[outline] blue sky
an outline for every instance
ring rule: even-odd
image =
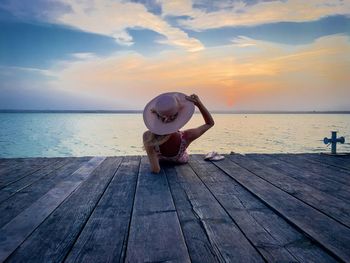
[[[0,4],[0,109],[142,109],[147,100],[161,92],[176,90],[188,93],[196,92],[204,98],[213,109],[234,110],[250,109],[287,110],[350,110],[350,103],[343,98],[350,94],[347,73],[350,67],[348,58],[350,29],[350,4],[345,1],[260,1],[256,0],[238,1],[215,1],[203,0],[165,1],[161,0],[127,1],[28,0],[2,0]],[[334,95],[327,99],[326,93],[332,90]]]

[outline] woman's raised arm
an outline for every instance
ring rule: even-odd
[[[189,144],[196,139],[206,132],[209,129],[214,126],[215,123],[211,115],[207,109],[203,104],[197,95],[193,94],[190,96],[186,97],[186,99],[193,102],[195,106],[197,106],[202,115],[203,118],[205,122],[205,124],[193,129],[189,129],[185,131],[185,135],[188,143]]]

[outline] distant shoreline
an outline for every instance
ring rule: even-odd
[[[2,109],[4,110],[0,110],[0,113],[75,113],[80,114],[78,113],[95,114],[140,114],[144,111],[140,110],[15,110],[17,109],[6,110]],[[210,113],[217,114],[350,114],[350,110],[348,111],[215,111],[215,110]]]

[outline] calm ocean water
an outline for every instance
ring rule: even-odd
[[[71,113],[0,113],[0,157],[43,157],[66,156],[83,156],[104,155],[108,156],[145,154],[142,148],[142,134],[145,130],[141,114],[111,114]],[[350,115],[344,114],[250,114],[213,114],[216,125],[188,148],[190,153],[204,153],[214,150],[224,153],[236,152],[241,153],[290,153],[323,152],[331,149],[322,143],[325,136],[329,137],[332,130],[339,130],[339,136],[345,136],[346,144],[337,146],[340,152],[350,152]],[[195,127],[203,123],[201,115],[195,114],[185,128]]]

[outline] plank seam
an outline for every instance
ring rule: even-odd
[[[125,240],[123,241],[123,245],[122,247],[123,249],[119,259],[119,262],[125,262],[128,246],[128,244],[130,233],[132,219],[135,202],[136,191],[139,183],[139,177],[141,165],[141,161],[142,157],[140,157],[139,160],[138,170],[136,178],[136,181],[134,189],[133,200],[131,210],[131,215],[130,215],[128,224],[127,233]]]
[[[207,219],[202,219],[195,210],[195,209],[188,195],[187,194],[185,189],[183,189],[186,195],[185,194],[186,199],[190,205],[192,211],[199,223],[199,225],[203,231],[208,241],[212,247],[211,252],[214,256],[214,257],[218,259],[219,262],[225,262],[224,256],[222,254],[219,248],[215,242],[211,239],[209,234],[205,226],[204,221],[210,221]]]
[[[339,201],[343,201],[348,202],[348,198],[344,196],[333,196],[335,195],[331,194],[337,190],[329,191],[333,189],[331,189],[327,191],[327,189],[317,188],[312,184],[312,182],[307,181],[303,181],[303,179],[308,179],[306,178],[302,178],[294,177],[287,173],[283,170],[282,169],[277,167],[273,167],[272,165],[267,165],[268,168],[275,170],[282,173],[282,174],[291,178],[297,181],[315,189],[318,191],[325,193],[339,200]],[[334,185],[338,187],[338,188],[343,186],[345,184],[327,176],[322,176],[322,175],[312,171],[308,171],[309,174],[312,174],[316,176],[321,176],[323,180],[328,180]],[[290,165],[295,169],[299,168],[294,164],[285,160],[280,157],[277,156],[276,159],[288,165]],[[254,156],[247,156],[247,158],[250,158],[259,163],[264,164],[262,160],[254,158]],[[323,186],[329,184],[327,183],[329,182],[322,181]],[[268,156],[267,158],[273,158],[269,156]]]
[[[350,169],[346,167],[334,164],[326,163],[327,165],[331,166],[345,170],[345,172],[349,173],[350,171]],[[318,163],[323,163],[321,160],[313,159],[311,160]],[[308,160],[310,160],[309,158]]]
[[[301,161],[305,161],[311,164],[315,165],[322,164],[321,168],[322,167],[326,169],[333,170],[336,168],[341,171],[338,172],[344,173],[347,175],[345,176],[350,176],[350,170],[347,170],[340,167],[334,166],[330,164],[319,161],[312,159],[307,158],[309,157],[305,157],[302,159],[298,159]],[[347,179],[349,179],[344,177],[340,177],[345,180],[341,180],[337,177],[331,177],[327,176],[324,174],[320,174],[320,176],[321,176],[328,179],[338,183],[339,184],[344,185],[344,184],[348,187],[350,187],[350,185]],[[280,160],[295,166],[296,168],[297,166],[296,165],[289,161],[281,158],[281,156],[277,155],[276,158]],[[312,172],[315,173],[317,172]]]
[[[249,169],[244,167],[240,165],[236,162],[230,158],[228,158],[229,160],[237,165],[242,168],[253,174],[263,180],[275,187],[289,195],[303,203],[307,205],[328,217],[347,228],[349,228],[348,226],[341,222],[339,220],[328,214],[327,214],[313,205],[308,203],[305,201],[281,188],[273,183],[255,173]],[[318,189],[314,188],[314,189],[319,191]],[[339,201],[343,201],[341,200],[339,199]]]
[[[302,262],[296,258],[293,252],[287,247],[289,246],[295,242],[295,243],[301,239],[299,239],[288,243],[283,244],[279,247],[282,247],[287,250],[292,257],[298,262]],[[257,224],[263,228],[274,240],[278,241],[272,235],[269,230],[264,227],[261,223],[256,220],[256,216],[254,214],[250,214]],[[304,233],[299,232],[301,231],[295,230],[302,235],[304,235]],[[275,212],[273,209],[272,212]],[[261,201],[260,199],[257,200]],[[269,206],[268,209],[270,209]],[[285,219],[283,218],[282,218],[283,220]],[[288,225],[288,220],[287,223]],[[307,236],[306,238],[308,238]]]
[[[329,249],[316,239],[310,235],[306,232],[300,227],[291,220],[289,219],[276,209],[274,208],[262,199],[252,191],[238,181],[227,173],[216,164],[213,162],[216,167],[217,167],[233,180],[235,181],[254,196],[268,207],[278,215],[284,219],[291,225],[311,240],[318,244],[321,247],[328,253],[333,256],[341,262],[346,262],[341,258],[335,253]],[[244,169],[246,168],[239,166]]]
[[[185,246],[190,260],[192,262],[189,249],[188,248],[186,240],[184,235],[183,230],[181,226],[180,220],[178,214],[173,197],[173,193],[172,193],[170,185],[168,179],[167,175],[164,169],[162,169],[164,174],[165,174],[166,182],[171,196],[171,200],[175,209],[176,217],[179,224],[182,237],[184,241]]]
[[[257,211],[262,210],[269,209],[267,206],[266,208],[252,209],[248,209],[246,210],[249,214],[260,227],[265,230],[266,233],[274,240],[278,243],[280,242],[272,235],[268,229],[257,220],[255,215],[253,214],[255,213],[250,213],[250,211]],[[276,247],[280,247],[286,249],[292,258],[296,259],[294,260],[300,262],[295,256],[292,251],[289,250],[286,246],[290,244],[291,243],[286,243],[288,244],[281,244],[276,246]],[[242,206],[246,208],[240,197],[236,196]],[[261,248],[268,247],[265,245],[258,245],[255,247],[263,247]],[[199,163],[195,158],[194,162],[198,163],[198,165],[200,165],[200,161]],[[223,173],[227,176],[222,170],[218,170]],[[204,185],[205,183],[209,190],[209,188],[205,182],[203,181]],[[217,198],[217,200],[221,205],[221,203]],[[228,178],[232,179],[229,175]],[[240,187],[242,187],[241,184]],[[259,198],[258,201],[260,201]],[[223,207],[225,206],[223,205],[222,205]]]
[[[247,236],[241,228],[230,214],[227,210],[221,203],[213,193],[208,187],[202,179],[195,170],[191,164],[189,164],[193,171],[196,175],[197,177],[207,189],[217,202],[223,209],[225,212],[233,222],[240,231],[250,244],[257,252],[262,258],[266,263],[267,261],[267,260],[261,253],[254,245],[251,240]]]
[[[57,208],[58,209],[64,201],[70,197],[73,192],[75,192],[76,189],[70,193],[56,208],[50,212],[47,216],[38,226],[34,228],[34,230],[29,233],[27,237],[17,246],[17,248],[12,251],[7,257],[8,258],[9,258],[14,254],[18,247],[20,247],[30,236],[33,233],[43,224],[46,218],[47,218],[56,211]],[[83,164],[88,162],[91,158],[90,159],[83,162],[81,163]],[[77,171],[79,169],[78,167]],[[92,170],[91,174],[93,172]]]
[[[69,163],[65,160],[60,160],[54,163],[55,164],[61,162],[62,164],[61,166],[57,167],[51,171],[44,175],[40,177],[36,180],[15,191],[9,196],[5,199],[1,201],[0,200],[0,204],[1,204],[10,198],[17,193],[22,191],[23,190],[27,188],[36,182],[40,180],[45,177],[50,175]],[[26,176],[22,178],[18,180],[18,181],[23,179],[24,178],[28,176]],[[2,190],[7,187],[10,185],[6,185]]]
[[[171,186],[169,182],[168,175],[165,169],[163,169],[164,173],[166,176],[167,183],[171,194],[172,199],[175,209],[176,215],[178,218],[178,219],[180,226],[181,232],[183,236],[187,251],[191,262],[192,262],[192,257],[188,248],[188,245],[183,231],[181,222],[177,211],[177,207],[174,200],[173,195],[172,187]],[[187,194],[186,197],[187,199]],[[215,254],[214,256],[216,256]],[[192,204],[191,205],[192,207]],[[206,232],[205,233],[206,235]]]
[[[37,172],[38,171],[51,165],[53,164],[49,163],[47,164],[45,164],[41,166],[37,169],[33,171],[28,174],[25,175],[21,177],[16,179],[16,180],[10,182],[1,187],[0,186],[0,190],[1,190],[6,187],[26,177],[32,175],[32,174]],[[55,163],[54,164],[60,161],[58,160],[53,162]]]
[[[7,255],[5,259],[10,257],[18,248],[20,246],[21,246],[30,235],[44,223],[45,219],[49,217],[68,197],[77,189],[75,188],[72,192],[67,195],[60,203],[59,205],[55,207],[52,211],[48,213],[44,219],[31,231],[26,236],[17,246],[12,252]],[[90,172],[88,177],[95,171],[98,166],[95,166]],[[11,221],[1,228],[0,231],[6,226],[13,221],[11,219]],[[89,163],[93,158],[91,158],[91,159],[85,162],[85,164]],[[79,168],[74,172],[72,174],[76,173],[77,171],[83,167],[82,165],[80,168]],[[82,182],[76,187],[78,188],[81,184]],[[30,208],[31,206],[35,204],[35,203],[26,209],[26,210]],[[104,161],[102,161],[98,164],[100,164]],[[2,256],[2,255],[0,252],[0,256]],[[16,219],[19,215],[16,217],[15,217]],[[51,188],[50,192],[52,190]],[[102,157],[98,157],[101,158],[102,158]],[[105,160],[105,157],[103,157],[104,158]],[[39,199],[40,200],[42,197]]]
[[[101,194],[90,213],[86,220],[82,225],[78,233],[63,259],[62,262],[64,262],[70,253],[79,237],[83,230],[93,213],[103,196],[106,191],[112,180],[115,176],[120,167],[122,162],[124,158],[123,157],[118,166],[109,180],[106,185]],[[63,202],[60,204],[61,205]]]
[[[350,170],[347,170],[340,167],[338,167],[325,163],[311,159],[305,158],[305,157],[300,161],[304,160],[309,163],[314,164],[322,164],[328,169],[333,169],[329,167],[326,166],[332,166],[336,168],[339,168],[345,171],[341,171],[343,172],[349,175],[350,175]],[[299,168],[296,165],[289,161],[282,158],[281,157],[280,155],[276,155],[275,158],[277,158],[279,160],[294,166],[294,167]],[[325,178],[329,178],[328,179],[338,183],[342,184],[343,182],[335,180],[337,179],[332,177],[332,178],[325,176]],[[316,172],[311,172],[314,173]]]
[[[132,216],[131,215],[128,237],[127,249],[126,249],[124,262],[132,259],[128,258],[135,256],[134,249],[130,246],[134,243],[139,243],[142,241],[140,239],[136,239],[137,231],[133,232],[133,227],[143,216],[138,213],[136,209],[135,205],[138,205],[138,201],[141,196],[142,198],[142,190],[150,186],[154,187],[158,181],[152,181],[152,178],[151,179],[151,184],[147,186],[142,180],[147,180],[147,173],[151,177],[157,177],[162,181],[158,182],[162,187],[162,195],[166,195],[167,199],[167,203],[162,205],[168,209],[164,211],[169,211],[169,206],[175,209],[174,203],[164,169],[161,169],[161,174],[156,174],[152,173],[149,169],[149,164],[146,156],[142,156],[140,163],[140,169],[138,175],[138,179],[136,187]],[[161,262],[179,260],[180,257],[183,262],[189,262],[190,259],[187,246],[182,231],[179,219],[175,211],[173,211],[168,213],[171,215],[170,219],[171,225],[169,225],[169,229],[175,231],[174,235],[179,243],[178,249],[173,249],[171,253],[175,253],[171,258],[168,253],[164,254],[164,253],[158,254],[162,255]],[[151,216],[145,216],[146,221],[157,217]],[[157,249],[151,256],[151,258],[159,253]],[[147,251],[145,255],[150,256],[149,251]],[[167,216],[167,213],[159,215]],[[154,235],[158,235],[162,232],[158,232]],[[151,197],[152,193],[147,196],[146,197]],[[169,223],[166,221],[162,221],[166,224]],[[163,241],[161,246],[165,244]],[[153,260],[151,262],[159,262]],[[153,209],[147,208],[151,211]],[[145,252],[142,248],[141,251]],[[163,217],[164,219],[169,217]],[[159,250],[161,252],[164,250]],[[136,234],[132,236],[132,234]]]

